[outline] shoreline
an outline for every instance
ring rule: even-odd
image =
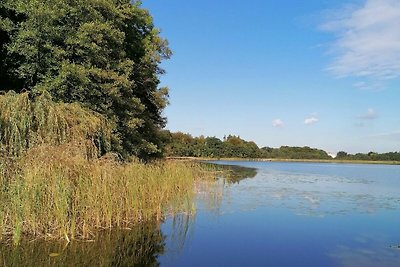
[[[347,160],[325,159],[288,159],[266,158],[215,158],[193,157],[166,157],[167,160],[176,160],[199,161],[243,161],[266,162],[288,162],[311,163],[329,163],[352,164],[365,164],[386,165],[400,165],[400,161],[381,161],[359,160]]]

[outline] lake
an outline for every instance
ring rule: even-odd
[[[205,189],[199,188],[197,203],[197,212],[195,216],[179,215],[167,219],[162,225],[152,224],[143,225],[131,230],[107,232],[100,234],[94,242],[74,242],[66,247],[64,243],[51,242],[26,242],[16,249],[4,245],[0,250],[3,266],[224,266],[400,266],[400,170],[400,166],[387,165],[269,162],[217,161],[219,168],[225,170],[223,177]]]

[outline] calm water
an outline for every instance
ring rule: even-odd
[[[400,266],[400,249],[395,247],[400,244],[400,166],[299,163],[252,162],[216,162],[217,164],[232,165],[221,167],[230,170],[224,179],[219,179],[207,193],[200,190],[198,202],[198,211],[196,217],[179,216],[169,219],[162,225],[145,225],[131,231],[104,233],[94,243],[75,243],[66,247],[61,243],[30,242],[16,249],[2,247],[0,251],[3,266]],[[60,253],[55,257],[48,257],[53,252]]]

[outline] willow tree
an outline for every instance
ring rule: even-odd
[[[167,104],[168,88],[159,88],[159,76],[164,72],[160,67],[161,61],[170,57],[171,53],[166,40],[160,37],[160,32],[153,24],[152,18],[148,11],[142,8],[140,2],[125,0],[1,0],[0,8],[1,62],[0,90],[28,91],[32,97],[45,91],[50,93],[55,101],[70,103],[78,102],[83,106],[104,115],[115,124],[113,148],[124,156],[132,155],[147,158],[158,155],[160,151],[159,130],[165,126],[165,119],[161,113]]]

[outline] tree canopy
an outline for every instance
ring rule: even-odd
[[[279,148],[271,148],[267,147],[259,148],[255,142],[244,140],[238,136],[232,135],[225,136],[223,140],[215,137],[206,137],[202,136],[198,137],[193,137],[189,134],[186,134],[181,132],[171,133],[168,131],[164,131],[164,142],[166,142],[166,155],[170,156],[224,158],[268,158],[291,159],[331,159],[331,157],[323,150],[308,147],[295,147],[283,146]]]
[[[171,53],[166,40],[160,37],[160,31],[155,27],[148,11],[142,8],[139,1],[118,0],[2,0],[0,4],[0,91],[29,92],[31,98],[48,91],[54,101],[69,103],[79,103],[84,107],[104,115],[114,126],[112,148],[125,156],[138,156],[145,159],[161,154],[159,130],[165,126],[166,120],[162,115],[162,111],[168,103],[168,88],[159,88],[159,76],[165,72],[160,68],[161,61],[170,57]]]

